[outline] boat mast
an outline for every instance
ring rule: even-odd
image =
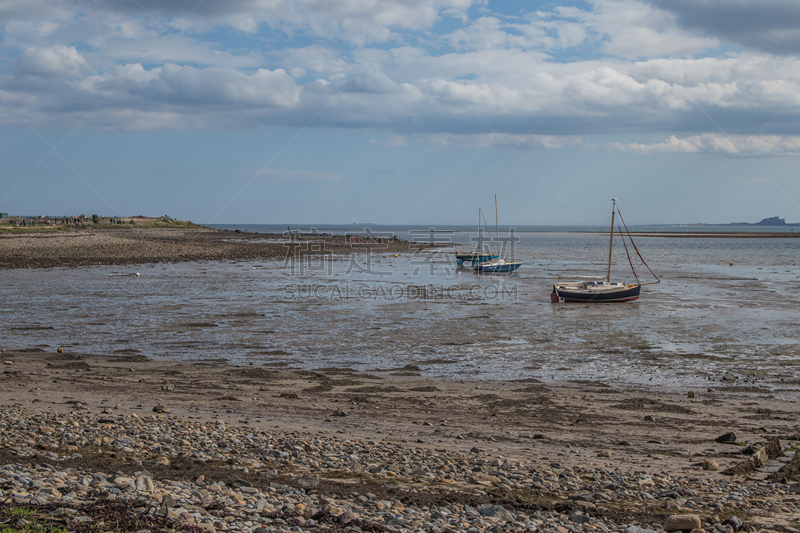
[[[609,250],[608,263],[607,278],[607,282],[610,282],[611,262],[612,256],[613,238],[614,228],[615,210],[616,198],[612,198],[612,213],[611,224],[610,239]]]
[[[480,258],[481,254],[483,254],[482,243],[482,225],[481,220],[482,212],[481,214],[481,209],[479,206],[479,218],[478,223],[479,227],[478,244],[478,257]]]
[[[497,209],[497,196],[495,192],[495,197],[496,219],[497,240],[498,256],[500,255],[500,250],[499,229],[499,217]]]

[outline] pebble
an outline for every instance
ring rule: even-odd
[[[72,506],[108,498],[135,502],[158,515],[208,531],[240,531],[246,533],[314,532],[348,528],[352,531],[498,532],[516,530],[550,533],[647,533],[701,530],[716,533],[738,531],[745,526],[735,515],[722,524],[714,515],[744,509],[751,515],[785,515],[786,520],[800,512],[797,499],[787,500],[791,486],[754,479],[699,477],[697,471],[668,474],[657,470],[645,471],[642,466],[605,468],[589,457],[585,465],[569,467],[549,461],[514,460],[474,447],[468,451],[425,448],[402,442],[350,440],[334,435],[260,429],[192,419],[160,413],[147,416],[125,415],[94,415],[82,409],[66,414],[47,412],[26,413],[19,406],[0,406],[0,446],[19,455],[19,462],[0,466],[0,500]],[[406,491],[443,494],[431,507],[393,500],[387,491],[379,497],[355,484],[349,495],[327,495],[322,479],[346,474],[378,486],[404,487]],[[169,464],[181,458],[228,466],[235,472],[230,483],[208,478],[209,473],[187,480],[156,479],[146,469]],[[67,447],[86,453],[124,454],[134,466],[129,473],[100,472],[59,466],[61,460],[79,457]],[[569,502],[563,511],[522,509],[492,503],[492,494],[531,491],[554,502]],[[630,517],[648,516],[647,507],[655,504],[677,511],[661,525],[642,522],[616,523],[601,511],[608,508],[631,510]],[[476,506],[455,503],[459,494],[472,496]],[[244,473],[262,475],[260,484]],[[24,458],[39,455],[33,463]]]

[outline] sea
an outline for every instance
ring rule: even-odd
[[[800,239],[759,236],[759,232],[794,231],[792,227],[730,226],[630,227],[633,234],[659,234],[634,237],[635,246],[615,236],[611,272],[612,281],[642,281],[641,299],[623,304],[553,304],[549,299],[555,279],[607,275],[609,235],[591,227],[504,227],[480,235],[485,247],[524,264],[512,275],[479,274],[455,264],[454,251],[472,251],[479,238],[476,228],[462,226],[284,225],[217,225],[224,229],[265,234],[264,240],[276,240],[275,233],[344,234],[354,238],[350,254],[295,256],[266,260],[4,270],[0,308],[5,318],[0,345],[4,349],[67,347],[71,351],[89,354],[140,354],[154,359],[217,362],[280,369],[346,368],[363,371],[419,372],[423,377],[458,380],[520,380],[526,382],[572,382],[690,390],[727,389],[775,395],[796,395],[800,388]],[[367,235],[399,238],[440,245],[413,253],[399,254],[364,249],[358,240]],[[689,234],[732,232],[752,232],[747,237],[685,236]],[[324,241],[311,238],[301,241],[324,253]]]

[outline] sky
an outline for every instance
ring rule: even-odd
[[[800,3],[795,0],[563,0],[559,1],[419,0],[0,0],[0,212],[23,215],[167,215],[200,223],[471,224],[479,206],[492,214],[497,193],[501,225],[597,225],[604,220],[615,196],[628,224],[756,222],[771,215],[800,223]]]

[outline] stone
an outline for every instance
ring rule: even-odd
[[[4,359],[3,364],[8,365],[12,365],[13,363],[13,362],[9,360],[5,360]]]
[[[349,510],[345,510],[337,519],[337,523],[341,525],[346,525],[356,520],[354,513]]]
[[[482,504],[477,509],[478,513],[484,516],[497,519],[506,522],[513,521],[514,515],[500,505]]]
[[[157,413],[161,413],[165,414],[169,413],[169,409],[164,405],[160,404],[153,407],[152,411]]]
[[[695,515],[673,515],[668,517],[663,526],[663,530],[666,532],[677,531],[690,531],[694,529],[702,529],[702,524],[699,517]]]
[[[655,422],[655,417],[652,415],[647,415],[645,416],[644,417],[644,421],[651,422]]]
[[[602,458],[611,458],[613,453],[609,450],[600,450],[602,451],[598,452],[597,457]]]
[[[624,533],[656,533],[655,531],[648,529],[642,528],[637,526],[629,525],[624,531]]]
[[[688,391],[687,396],[688,398],[693,399],[696,397],[695,391]]]
[[[340,417],[344,417],[348,416],[346,412],[340,410],[336,410],[332,415],[333,416]]]
[[[710,471],[715,471],[719,470],[719,465],[716,461],[712,460],[706,460],[702,462],[702,466],[703,470]]]
[[[304,489],[311,489],[316,488],[319,484],[319,476],[315,474],[309,474],[298,477],[296,482],[297,486]]]
[[[170,509],[175,507],[176,506],[176,502],[174,498],[171,494],[165,494],[162,499],[161,504],[162,509]]]
[[[141,492],[152,493],[154,490],[154,485],[152,479],[148,476],[141,475],[136,478],[136,489]]]
[[[736,442],[737,440],[737,435],[733,432],[728,432],[719,436],[715,439],[715,442],[721,443],[728,442]]]
[[[57,353],[61,354],[66,352],[64,347],[60,347],[57,349]]]
[[[581,524],[585,524],[591,522],[591,518],[585,515],[580,514],[576,514],[569,516],[569,518],[573,523]]]
[[[735,516],[731,516],[731,517],[723,523],[730,525],[733,529],[737,531],[741,529],[743,527],[743,523],[742,520]]]
[[[735,375],[729,372],[722,377],[722,381],[725,382],[733,382],[737,379]]]

